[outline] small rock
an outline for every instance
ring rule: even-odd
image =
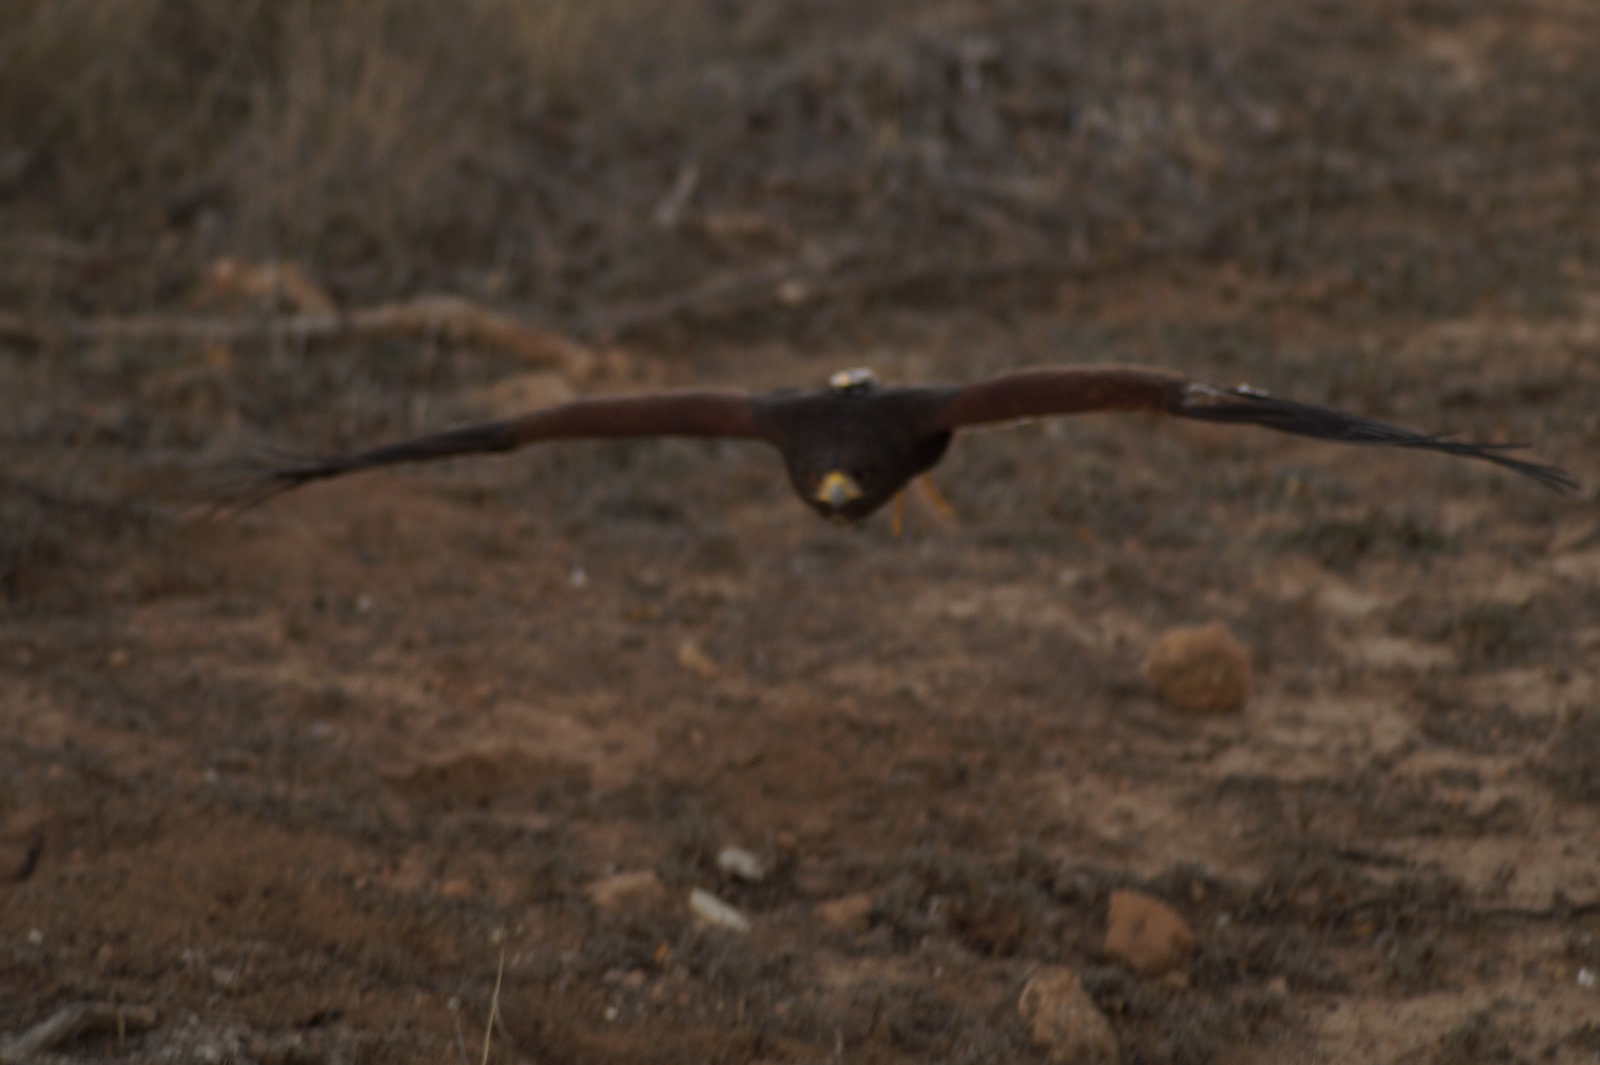
[[[748,933],[752,927],[749,919],[737,909],[708,892],[697,888],[690,891],[689,908],[696,918],[709,925],[722,928],[739,933]]]
[[[678,646],[676,657],[678,665],[705,680],[715,679],[721,671],[717,665],[694,641],[686,639]]]
[[[717,854],[716,865],[722,873],[750,883],[759,883],[765,880],[768,874],[767,864],[756,854],[743,848],[729,846],[724,848]]]
[[[873,896],[867,893],[856,893],[816,904],[814,913],[819,922],[841,932],[858,933],[867,930],[873,905]]]
[[[1183,918],[1163,902],[1139,891],[1119,890],[1111,894],[1103,951],[1110,957],[1147,976],[1158,976],[1180,965],[1195,948],[1195,936]]]
[[[1215,714],[1235,712],[1243,707],[1250,693],[1251,671],[1248,651],[1220,622],[1200,626],[1169,629],[1156,641],[1144,663],[1145,676],[1160,698],[1172,707],[1194,713]]]
[[[601,911],[617,911],[625,908],[648,909],[653,907],[665,898],[665,888],[653,870],[635,870],[620,873],[592,882],[586,887],[585,892],[592,904]]]
[[[1018,1014],[1029,1027],[1032,1044],[1045,1050],[1048,1060],[1056,1065],[1117,1065],[1119,1058],[1118,1042],[1110,1024],[1088,995],[1075,973],[1064,967],[1052,967],[1035,974],[1024,987],[1018,1003]]]

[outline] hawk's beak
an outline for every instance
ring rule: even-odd
[[[836,470],[828,473],[823,477],[813,495],[814,500],[835,509],[841,509],[848,503],[862,497],[864,493],[856,481],[847,474]]]

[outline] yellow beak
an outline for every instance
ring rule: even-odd
[[[837,509],[858,498],[864,494],[857,482],[847,474],[840,471],[831,471],[824,476],[818,485],[813,497],[816,501]]]

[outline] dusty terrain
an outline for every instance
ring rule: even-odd
[[[775,11],[716,72],[767,93],[742,174],[708,133],[690,196],[672,147],[588,144],[628,210],[582,262],[514,262],[490,285],[424,271],[422,289],[460,291],[582,339],[596,357],[565,371],[443,341],[340,346],[16,342],[0,350],[0,1041],[82,1001],[129,1006],[130,1029],[89,1031],[55,1048],[72,1060],[477,1062],[494,1002],[493,1062],[1043,1061],[1016,1009],[1031,973],[1070,966],[1117,1033],[1123,1062],[1591,1062],[1600,1053],[1600,187],[1600,27],[1583,5],[1497,5],[1234,5],[1209,22],[1182,5],[1061,5],[928,5],[850,41],[829,5]],[[1565,498],[1486,465],[1139,417],[1096,417],[963,435],[937,473],[953,517],[913,493],[900,537],[883,514],[855,529],[821,523],[792,497],[775,456],[758,445],[674,441],[574,445],[314,486],[245,512],[211,511],[232,478],[271,451],[318,452],[501,413],[517,401],[669,384],[794,385],[862,363],[895,380],[962,379],[1029,363],[1135,361],[1484,438],[1525,441],[1584,485]],[[173,280],[140,288],[122,261],[71,273],[83,250],[60,251],[48,285],[15,264],[4,280],[14,310],[86,321],[116,309],[191,314],[205,283],[179,261],[216,252],[214,228],[149,268]],[[1139,667],[1161,632],[1221,620],[1251,652],[1254,690],[1240,714],[1194,717],[1161,705]],[[1198,951],[1177,973],[1143,978],[1102,953],[1108,898],[1124,886],[1165,899],[1194,928]],[[352,303],[404,294],[346,274],[333,251],[305,267]],[[696,922],[687,900],[698,887],[749,916],[744,934]],[[761,858],[757,883],[718,869],[728,845]],[[876,106],[913,116],[893,145]],[[857,173],[849,150],[869,141],[879,168]],[[1208,95],[1160,73],[1204,69]],[[773,57],[786,17],[805,46]],[[1075,83],[1039,57],[1080,59]]]

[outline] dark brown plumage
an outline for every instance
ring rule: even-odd
[[[1341,443],[1429,450],[1494,463],[1562,492],[1577,486],[1563,470],[1508,455],[1522,445],[1459,441],[1325,408],[1276,399],[1248,387],[1214,387],[1162,371],[1120,367],[1066,367],[1016,371],[965,385],[883,386],[866,370],[837,373],[823,389],[755,394],[733,391],[686,390],[577,400],[504,421],[486,423],[278,469],[266,474],[266,488],[273,492],[367,468],[475,453],[504,451],[552,440],[658,436],[745,438],[764,441],[782,453],[794,489],[818,514],[840,520],[862,519],[896,496],[911,479],[933,467],[943,456],[955,431],[963,427],[1040,417],[1103,411],[1145,411],[1208,421],[1260,425],[1281,431]]]

